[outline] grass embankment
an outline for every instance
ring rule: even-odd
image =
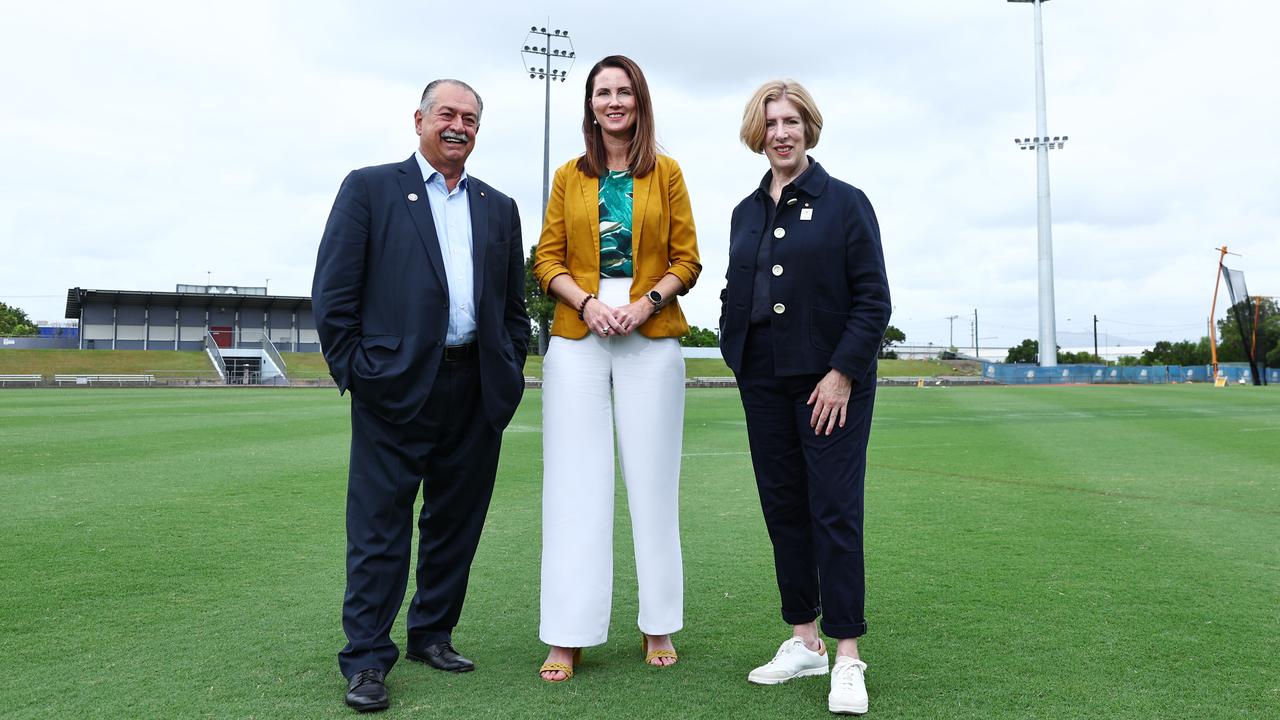
[[[0,350],[0,374],[41,374],[47,376],[58,374],[152,374],[163,377],[217,377],[204,352],[186,351],[63,350]],[[881,360],[879,364],[879,377],[907,376],[976,375],[981,371],[977,363],[963,361]],[[328,377],[328,369],[320,353],[304,353],[282,352],[288,376],[296,381]],[[733,374],[720,358],[690,358],[685,360],[687,377],[727,377]],[[543,357],[530,355],[525,364],[525,376],[541,378]]]
[[[49,377],[56,374],[136,375],[147,374],[169,377],[200,378],[216,378],[217,374],[204,352],[161,350],[92,350],[46,349],[0,349],[0,374],[39,374]]]
[[[1275,717],[1278,692],[1275,658],[1280,598],[1280,457],[1272,440],[1280,430],[1275,389],[1154,386],[880,389],[865,493],[869,633],[859,646],[870,667],[871,717],[974,720]],[[350,718],[334,655],[344,643],[339,618],[344,579],[344,513],[349,421],[347,401],[328,391],[18,390],[0,393],[0,648],[9,669],[0,696],[5,718]],[[546,652],[538,640],[541,464],[540,392],[529,391],[505,437],[499,479],[455,642],[480,668],[460,677],[402,661],[390,676],[391,718],[826,718],[826,678],[810,678],[771,688],[747,685],[746,671],[770,657],[788,631],[779,616],[770,545],[760,515],[737,392],[692,389],[687,396],[681,499],[686,628],[675,637],[681,663],[667,670],[645,667],[639,651],[634,563],[625,493],[616,497],[612,626],[608,644],[587,650],[574,680],[547,685],[535,673]],[[553,552],[576,553],[573,527],[555,529]],[[403,643],[403,617],[392,636]]]

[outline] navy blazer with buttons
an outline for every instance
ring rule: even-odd
[[[772,245],[769,263],[769,322],[776,376],[824,374],[833,368],[848,376],[856,386],[868,378],[868,371],[873,368],[890,315],[891,306],[878,225],[872,206],[862,191],[829,175],[812,157],[808,168],[782,191],[773,222],[766,227],[773,201],[768,192],[773,173],[766,173],[758,189],[742,201],[732,212],[727,285],[721,294],[720,345],[725,362],[736,373],[740,372],[748,329],[758,255],[763,235],[768,231]]]
[[[442,256],[420,166],[412,155],[407,161],[355,170],[348,175],[338,192],[320,244],[312,290],[316,323],[323,353],[341,393],[350,389],[355,397],[389,422],[402,423],[414,418],[426,402],[443,357],[448,321],[448,287]],[[523,250],[518,210],[513,200],[470,175],[467,192],[471,219],[477,338],[483,410],[492,426],[500,430],[509,422],[523,394],[523,369],[531,328],[525,308]]]

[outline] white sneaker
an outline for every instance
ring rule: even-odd
[[[862,714],[867,712],[869,703],[864,676],[867,665],[859,660],[848,656],[838,656],[834,666],[831,671],[831,689],[828,700],[830,712],[844,714]]]
[[[819,653],[809,650],[800,637],[793,637],[782,643],[773,659],[764,665],[756,668],[749,673],[748,680],[752,684],[767,685],[780,684],[796,678],[828,674],[829,669],[827,652]]]

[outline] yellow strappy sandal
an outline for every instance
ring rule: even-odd
[[[571,679],[574,675],[574,668],[580,661],[582,650],[581,648],[575,648],[573,654],[573,665],[569,665],[564,663],[552,662],[544,663],[539,670],[539,676],[544,682],[553,683],[565,682]],[[549,679],[542,676],[542,673],[558,671],[564,673],[565,677],[561,679]]]
[[[666,649],[660,649],[648,650],[648,636],[642,633],[642,651],[645,655],[644,663],[650,666],[659,668],[670,667],[678,662],[678,655],[674,650]],[[652,661],[659,658],[669,658],[673,662],[666,664],[656,664]]]

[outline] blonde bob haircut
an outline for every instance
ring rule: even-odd
[[[766,104],[783,98],[791,101],[799,111],[804,125],[805,145],[807,149],[815,147],[818,143],[823,123],[822,116],[809,92],[799,83],[789,80],[775,80],[766,83],[756,90],[745,107],[740,133],[740,139],[749,149],[756,153],[763,153],[766,140]]]

